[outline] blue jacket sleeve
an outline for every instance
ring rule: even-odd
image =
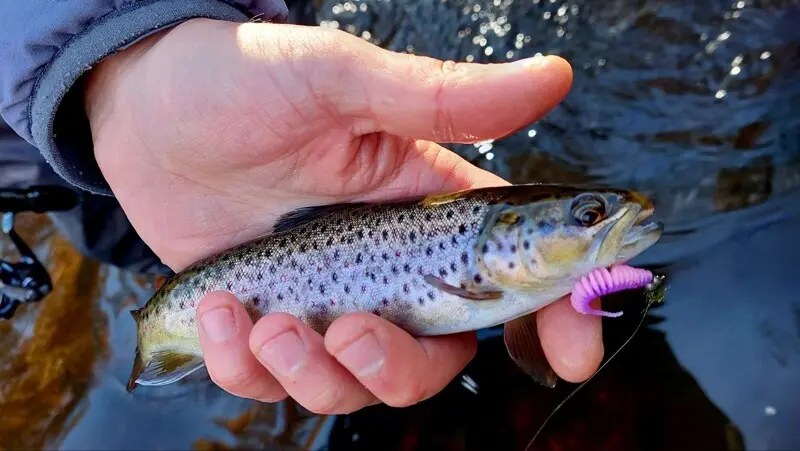
[[[245,22],[256,16],[266,21],[285,21],[288,13],[284,0],[25,0],[4,2],[0,8],[0,115],[21,136],[36,147],[59,175],[76,186],[92,193],[112,195],[93,156],[91,135],[83,106],[81,76],[101,59],[159,30],[192,18],[205,18]]]

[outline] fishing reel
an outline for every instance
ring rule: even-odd
[[[27,244],[14,229],[15,214],[22,212],[44,213],[50,211],[67,211],[78,205],[80,199],[77,193],[71,189],[59,186],[34,186],[26,189],[0,189],[0,211],[2,215],[0,222],[0,231],[8,236],[20,255],[19,261],[11,263],[0,258],[0,319],[11,319],[20,304],[40,301],[52,291],[52,282],[46,267],[40,262]]]

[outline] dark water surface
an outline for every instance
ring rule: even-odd
[[[621,0],[567,2],[544,0],[507,1],[370,0],[317,3],[315,19],[324,26],[337,27],[390,49],[462,61],[500,62],[541,54],[560,54],[574,66],[574,85],[567,99],[543,120],[503,140],[452,147],[463,156],[513,182],[586,182],[619,185],[645,191],[655,197],[658,218],[667,224],[665,238],[633,263],[668,273],[667,302],[650,312],[647,325],[624,351],[552,419],[532,449],[563,450],[800,449],[800,207],[800,4],[795,1],[734,2]],[[0,448],[119,449],[387,449],[522,449],[554,406],[575,386],[563,383],[553,390],[533,385],[508,359],[500,338],[488,331],[475,360],[445,391],[430,400],[405,410],[376,406],[346,417],[318,417],[290,403],[263,405],[230,397],[201,377],[159,389],[139,389],[133,397],[124,391],[134,348],[135,328],[126,310],[145,302],[154,288],[131,275],[84,260],[56,237],[27,235],[49,259],[57,291],[42,304],[21,310],[13,324],[0,324]],[[639,320],[630,306],[629,315],[605,322],[607,356],[621,344]],[[620,295],[608,299],[628,303],[642,300]],[[47,231],[31,218],[31,230]]]

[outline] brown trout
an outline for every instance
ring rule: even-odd
[[[542,384],[552,386],[556,377],[547,363],[538,340],[534,312],[568,294],[577,280],[594,269],[627,261],[653,245],[662,234],[662,224],[646,220],[654,211],[653,202],[641,193],[620,189],[531,184],[477,189],[378,204],[354,203],[302,208],[280,217],[271,233],[195,263],[166,282],[142,308],[131,312],[137,324],[137,349],[128,389],[133,390],[136,385],[165,385],[181,379],[204,365],[195,319],[195,309],[203,296],[216,290],[234,293],[254,319],[276,311],[292,314],[323,335],[333,320],[346,313],[360,311],[376,314],[418,337],[482,329],[504,323],[505,344],[511,357],[523,371]]]

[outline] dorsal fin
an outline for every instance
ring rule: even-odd
[[[338,212],[358,209],[368,205],[367,203],[361,202],[357,203],[342,203],[298,208],[282,215],[276,220],[273,233],[278,233],[283,232],[313,221],[327,215]]]

